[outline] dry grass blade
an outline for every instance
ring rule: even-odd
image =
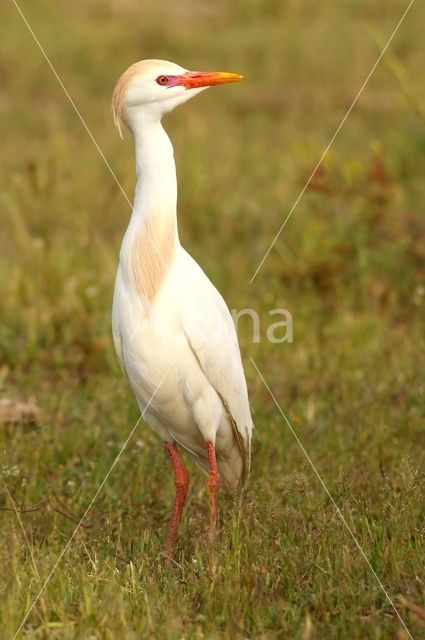
[[[93,524],[81,522],[81,518],[69,511],[69,510],[57,496],[54,496],[56,501],[59,503],[60,507],[56,506],[49,498],[42,501],[36,505],[28,507],[17,506],[16,498],[13,497],[9,489],[6,486],[6,490],[13,504],[13,507],[0,507],[0,511],[9,511],[18,514],[22,514],[33,513],[44,509],[49,510],[49,509],[74,522],[79,523],[81,527],[87,529],[92,528]]]
[[[0,401],[0,424],[17,424],[28,423],[33,421],[40,417],[41,413],[40,407],[32,400],[21,400],[9,398],[2,398]]]
[[[420,622],[425,627],[425,609],[416,604],[409,601],[403,596],[399,596],[399,600],[400,604],[412,613]]]

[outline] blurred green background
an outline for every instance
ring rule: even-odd
[[[135,185],[131,136],[121,142],[111,120],[110,99],[116,79],[134,60],[151,57],[169,59],[189,69],[219,69],[245,74],[244,84],[210,90],[165,119],[175,149],[179,182],[179,219],[182,242],[222,292],[231,309],[253,308],[261,315],[262,341],[253,345],[249,318],[239,321],[239,334],[259,439],[254,442],[252,481],[244,505],[236,510],[231,497],[222,496],[216,568],[209,567],[204,540],[207,504],[203,479],[195,469],[174,572],[164,570],[160,556],[172,494],[171,475],[160,440],[144,425],[140,425],[59,565],[21,632],[25,638],[195,638],[406,639],[407,635],[249,360],[254,358],[415,639],[424,634],[424,432],[425,170],[424,3],[415,3],[252,285],[250,278],[407,6],[406,0],[244,0],[224,1],[112,0],[85,2],[23,0],[19,5],[130,199]],[[9,414],[1,423],[2,479],[2,532],[0,543],[2,638],[12,637],[138,417],[132,394],[115,360],[110,333],[110,310],[119,246],[131,211],[12,2],[5,0],[0,23],[0,177],[1,401],[9,402]],[[265,338],[270,308],[288,308],[294,319],[294,343],[270,344]],[[23,398],[40,407],[35,419],[29,422],[16,403]],[[36,512],[18,514],[12,510],[40,505]]]

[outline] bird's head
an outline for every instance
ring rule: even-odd
[[[148,119],[154,119],[158,120],[165,114],[207,88],[214,85],[240,81],[244,77],[236,73],[189,71],[171,62],[160,60],[143,60],[130,66],[119,79],[113,93],[112,106],[115,123],[122,138],[121,121],[131,128],[137,116],[143,115]]]

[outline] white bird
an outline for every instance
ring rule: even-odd
[[[116,279],[112,314],[114,344],[120,364],[128,377],[141,411],[148,422],[164,441],[174,468],[175,497],[164,550],[168,558],[173,556],[179,523],[187,492],[189,477],[178,451],[179,445],[209,474],[207,484],[210,498],[209,541],[213,541],[216,523],[218,486],[233,490],[245,486],[250,469],[252,422],[246,385],[235,328],[229,311],[222,297],[199,266],[180,244],[177,223],[177,184],[173,147],[161,123],[164,115],[210,86],[242,80],[242,75],[220,72],[191,72],[171,62],[158,60],[144,60],[134,64],[123,73],[114,90],[112,106],[115,122],[121,135],[121,122],[125,123],[134,135],[137,181],[133,211],[122,243]]]

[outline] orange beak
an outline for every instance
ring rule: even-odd
[[[199,88],[228,83],[238,82],[244,79],[244,75],[226,72],[212,72],[188,71],[180,77],[180,83],[187,89]]]

